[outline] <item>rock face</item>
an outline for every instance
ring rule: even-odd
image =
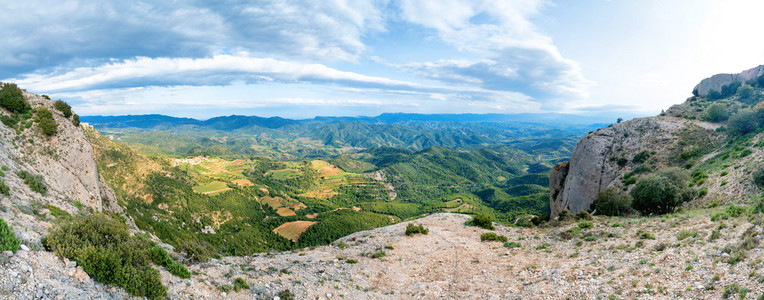
[[[62,113],[53,107],[53,101],[37,95],[24,92],[24,96],[33,109],[44,106],[51,111],[54,119],[58,125],[56,133],[51,136],[45,136],[37,124],[33,122],[34,118],[22,122],[30,125],[12,128],[0,122],[0,165],[3,175],[0,179],[10,188],[9,196],[0,195],[0,216],[17,228],[26,228],[21,236],[34,245],[38,237],[45,234],[52,218],[49,207],[54,206],[75,216],[82,209],[91,209],[95,211],[107,210],[120,213],[122,209],[116,204],[114,193],[102,180],[93,157],[93,149],[85,136],[82,128],[74,125],[71,119],[64,117]],[[31,189],[18,174],[22,171],[41,176],[48,190],[44,195]],[[7,115],[11,113],[0,107],[0,114]],[[31,210],[35,215],[28,215]]]
[[[567,209],[574,213],[584,210],[588,210],[600,192],[611,186],[623,188],[625,184],[619,178],[646,162],[635,161],[634,157],[643,151],[649,156],[651,169],[656,169],[670,161],[670,157],[683,150],[686,144],[691,144],[696,140],[708,139],[709,136],[714,134],[713,127],[701,122],[670,117],[650,117],[630,120],[594,131],[581,139],[572,153],[569,166],[559,163],[550,173],[550,197],[551,217],[556,218],[560,211]],[[694,130],[693,134],[679,137],[689,130]]]
[[[718,74],[702,80],[693,90],[700,96],[705,96],[712,89],[720,92],[723,86],[735,82],[740,82],[744,83],[749,80],[754,79],[764,74],[764,64],[737,74]]]
[[[550,202],[551,212],[557,212],[553,214],[556,216],[564,208],[562,207],[567,207],[567,204],[562,202],[562,192],[564,188],[566,178],[569,171],[570,161],[563,162],[557,163],[554,167],[550,172],[549,178],[550,194]]]

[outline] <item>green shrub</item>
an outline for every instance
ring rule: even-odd
[[[20,241],[12,231],[5,221],[0,217],[0,251],[9,251],[16,252],[20,246]]]
[[[287,289],[278,293],[277,296],[282,300],[293,300],[295,299],[295,295]]]
[[[587,229],[593,227],[593,224],[590,222],[586,221],[582,221],[578,223],[578,227],[582,229]]]
[[[575,215],[575,219],[578,220],[592,220],[593,218],[589,212],[585,210],[582,210]]]
[[[24,98],[22,90],[15,84],[11,83],[6,83],[0,91],[0,106],[5,108],[12,112],[18,113],[22,113],[28,111],[30,107],[28,103]]]
[[[358,262],[357,260],[353,259],[348,259],[347,258],[346,263],[350,264],[354,264]]]
[[[238,292],[243,289],[249,289],[250,287],[243,278],[239,277],[234,280],[234,289],[237,293]]]
[[[663,214],[672,212],[675,208],[685,201],[691,200],[693,191],[689,187],[690,176],[684,171],[678,168],[670,168],[659,171],[658,173],[649,174],[641,178],[631,192],[633,208],[645,215],[654,214]]]
[[[99,213],[82,217],[70,222],[64,223],[45,238],[43,243],[46,248],[61,257],[76,261],[90,277],[103,284],[112,284],[123,287],[129,294],[136,296],[142,296],[152,299],[162,299],[167,297],[167,290],[162,284],[159,272],[151,266],[151,258],[149,252],[150,246],[149,241],[130,235],[126,224],[117,219]]]
[[[687,238],[694,238],[698,236],[698,232],[694,231],[687,230],[683,230],[678,234],[677,235],[677,240],[683,240]]]
[[[600,192],[596,200],[592,204],[592,208],[596,214],[610,216],[622,216],[630,214],[632,210],[631,196],[620,188],[610,187],[605,190]]]
[[[406,228],[406,230],[405,234],[408,236],[412,236],[415,234],[422,234],[426,235],[429,233],[429,229],[425,228],[422,224],[416,225],[412,224],[414,223],[409,223]]]
[[[636,234],[635,236],[640,239],[647,239],[654,240],[656,239],[655,236],[648,232],[640,229]]]
[[[493,219],[494,218],[489,215],[483,214],[477,214],[471,219],[466,222],[465,225],[471,226],[475,226],[490,230],[494,230],[495,228],[493,224]]]
[[[63,117],[69,118],[72,114],[71,106],[67,103],[61,100],[58,100],[54,102],[54,107],[55,109],[60,111],[65,116]]]
[[[632,162],[636,164],[640,164],[646,162],[649,158],[651,155],[650,151],[644,150],[635,155],[632,160]]]
[[[184,240],[180,245],[178,251],[185,252],[187,257],[193,262],[205,262],[215,255],[212,249],[212,246],[205,242],[194,239],[190,239],[188,240]]]
[[[489,232],[481,234],[481,241],[492,241],[507,242],[508,238],[505,236],[496,234],[492,232]]]
[[[3,195],[9,196],[10,195],[10,191],[9,187],[5,184],[3,180],[0,180],[0,194],[5,194]]]
[[[16,173],[24,182],[32,190],[39,193],[43,196],[47,194],[47,186],[42,176],[40,175],[33,175],[27,171],[21,170]]]
[[[747,211],[746,207],[737,206],[733,204],[730,204],[722,211],[714,213],[711,218],[711,221],[725,220],[729,218],[735,218],[744,215]]]
[[[729,113],[725,105],[719,103],[715,103],[709,107],[705,114],[703,118],[705,121],[714,122],[719,122],[726,121],[729,117]]]
[[[748,133],[756,131],[760,125],[760,121],[758,118],[757,114],[750,110],[743,110],[733,115],[729,120],[727,128],[728,132],[733,135],[744,135]]]
[[[47,108],[43,107],[39,107],[35,112],[37,117],[36,121],[37,121],[43,133],[49,136],[55,134],[57,130],[58,125],[54,119],[53,120],[52,114]]]
[[[374,259],[379,258],[386,256],[386,252],[382,250],[378,250],[378,251],[370,255],[370,257]]]
[[[504,247],[511,248],[520,248],[522,247],[521,243],[517,242],[506,242],[504,245]]]
[[[190,278],[191,274],[189,270],[183,265],[172,259],[168,253],[160,246],[155,246],[150,248],[148,252],[150,258],[156,265],[163,266],[167,269],[168,272],[181,278]]]
[[[79,115],[75,114],[73,114],[72,121],[74,125],[75,126],[79,126],[80,124],[80,120]]]
[[[754,182],[759,188],[764,189],[764,167],[759,167],[759,169],[754,172],[753,176],[753,180]]]

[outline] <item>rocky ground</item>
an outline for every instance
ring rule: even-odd
[[[260,254],[248,257],[228,257],[188,267],[195,274],[189,279],[181,279],[161,270],[163,279],[172,299],[271,299],[287,289],[298,299],[583,299],[611,298],[624,299],[640,298],[719,299],[726,293],[738,298],[741,293],[747,299],[757,299],[764,294],[764,224],[762,216],[732,218],[712,222],[709,217],[722,208],[715,208],[650,218],[618,218],[594,217],[590,227],[571,221],[549,228],[516,228],[499,226],[493,231],[463,225],[469,216],[454,214],[435,214],[412,222],[426,226],[430,234],[410,237],[404,234],[407,222],[350,235],[328,246],[283,253]],[[25,299],[126,298],[121,290],[92,282],[74,263],[62,261],[50,253],[39,250],[22,250],[3,261],[0,270],[0,297]],[[521,246],[509,249],[502,242],[480,241],[480,234],[494,231]],[[741,256],[739,250],[746,236],[752,237],[753,247]],[[236,278],[243,278],[251,288],[235,291],[232,286]]]

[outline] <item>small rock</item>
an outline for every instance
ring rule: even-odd
[[[4,251],[3,250],[2,254],[7,257],[9,258],[12,257],[14,253],[11,251],[6,251],[8,250]]]
[[[280,300],[280,297],[278,296],[274,296],[273,300]]]
[[[332,295],[331,293],[327,293],[326,296],[327,298],[331,299]]]
[[[21,246],[20,244],[20,249],[24,251],[28,251],[30,250],[26,245],[22,244]]]

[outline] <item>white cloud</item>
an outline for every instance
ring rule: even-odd
[[[433,0],[404,0],[402,4],[402,17],[407,21],[436,30],[443,41],[463,51],[480,54],[486,58],[476,61],[454,60],[420,63],[411,63],[401,66],[429,78],[447,82],[469,84],[480,83],[484,88],[498,90],[514,90],[530,95],[540,101],[558,100],[567,97],[584,98],[588,97],[588,88],[593,84],[584,78],[579,66],[575,61],[564,58],[553,44],[551,38],[540,33],[530,20],[546,5],[545,1],[536,0],[524,1],[509,1],[487,0],[483,1]]]

